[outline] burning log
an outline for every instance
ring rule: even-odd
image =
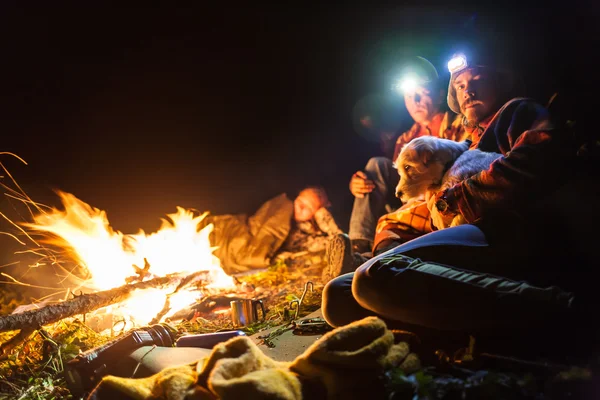
[[[169,321],[178,321],[183,319],[192,320],[196,315],[203,316],[207,316],[217,312],[229,310],[231,301],[241,300],[245,298],[240,296],[239,294],[220,294],[218,295],[210,295],[204,298],[199,302],[182,309],[178,311],[169,317]]]
[[[174,275],[152,279],[147,281],[129,284],[109,290],[79,295],[72,299],[33,310],[26,311],[22,313],[0,316],[0,332],[20,330],[18,334],[0,346],[0,359],[5,357],[11,349],[26,340],[33,332],[46,325],[80,314],[88,313],[103,307],[125,301],[138,289],[161,288],[177,285],[188,284],[198,278],[200,274],[196,273],[188,276]]]
[[[150,323],[151,324],[155,324],[159,323],[162,318],[171,310],[171,306],[170,297],[176,293],[181,289],[183,289],[191,284],[195,282],[200,278],[206,277],[206,271],[200,271],[184,277],[172,293],[166,295],[165,303],[163,307]]]

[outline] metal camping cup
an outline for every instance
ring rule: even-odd
[[[234,326],[245,326],[258,321],[258,306],[260,305],[262,312],[262,320],[264,320],[266,315],[264,305],[261,300],[242,299],[244,300],[236,300],[230,302],[231,312],[232,319]]]

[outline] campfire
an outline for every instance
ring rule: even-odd
[[[234,280],[223,271],[219,260],[213,253],[209,238],[212,228],[210,224],[199,229],[200,224],[208,213],[197,215],[192,211],[178,207],[176,213],[166,215],[158,232],[147,234],[141,230],[136,234],[124,234],[111,228],[106,212],[91,206],[68,193],[58,192],[64,207],[63,211],[56,209],[35,215],[33,223],[23,224],[30,230],[50,235],[43,242],[67,251],[71,258],[85,269],[87,276],[81,282],[81,287],[86,291],[108,290],[130,283],[148,281],[154,278],[171,276],[175,285],[187,276],[187,287],[173,291],[174,287],[154,288],[134,291],[129,299],[113,307],[112,313],[132,321],[136,326],[150,323],[163,308],[168,298],[169,310],[161,316],[161,320],[202,298],[205,292],[214,289],[235,289]],[[204,292],[197,290],[200,285]]]
[[[271,279],[265,285],[255,286],[226,274],[214,252],[209,239],[213,226],[202,221],[208,214],[178,207],[175,213],[166,215],[158,231],[148,234],[141,230],[135,234],[125,234],[112,228],[105,211],[93,207],[69,193],[57,191],[64,207],[44,209],[37,207],[38,212],[32,214],[33,221],[19,224],[28,230],[24,232],[33,243],[51,252],[52,257],[35,251],[41,258],[35,263],[39,265],[68,261],[76,265],[77,272],[66,277],[74,284],[62,301],[39,305],[34,304],[22,306],[9,316],[0,317],[0,332],[21,330],[18,334],[1,346],[4,355],[40,327],[71,317],[82,316],[87,325],[98,331],[111,330],[115,324],[120,323],[120,331],[156,323],[189,320],[193,315],[229,317],[229,302],[246,297],[283,298],[288,303],[299,297],[285,295],[292,291],[280,287],[294,281],[288,277]],[[281,320],[284,315],[280,312],[277,319]]]
[[[96,347],[134,328],[167,321],[180,332],[195,333],[208,333],[239,329],[249,335],[274,326],[288,325],[291,317],[300,318],[320,307],[322,255],[313,254],[275,262],[267,271],[233,278],[225,273],[209,239],[213,227],[205,219],[208,214],[177,207],[176,212],[165,216],[159,229],[151,233],[140,231],[134,234],[125,234],[111,227],[106,212],[92,206],[69,193],[57,192],[62,204],[60,208],[51,208],[37,203],[25,193],[0,162],[6,179],[0,183],[6,195],[25,207],[31,218],[27,222],[11,220],[5,213],[0,216],[14,228],[12,232],[0,232],[11,237],[25,249],[14,253],[17,260],[26,255],[23,274],[13,277],[3,271],[2,275],[17,294],[23,292],[19,287],[37,287],[23,278],[33,274],[38,277],[52,275],[41,290],[51,290],[54,295],[28,301],[22,296],[14,313],[0,316],[0,377],[19,384],[0,384],[1,391],[22,394],[31,387],[29,379],[33,365],[40,370],[34,386],[53,394],[69,395],[60,374],[67,362],[81,352]],[[264,318],[241,328],[233,324],[229,304],[232,300],[251,299],[263,300],[266,311]],[[307,295],[306,286],[308,281],[316,281],[316,288]],[[271,336],[264,344],[273,345]],[[55,386],[47,386],[47,381],[54,382]],[[49,283],[60,280],[60,285]]]

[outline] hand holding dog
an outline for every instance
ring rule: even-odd
[[[438,210],[436,206],[436,198],[437,192],[427,191],[426,196],[427,207],[430,213],[431,219],[432,224],[439,230],[444,229],[450,227],[452,223],[455,216],[451,215],[443,216]]]
[[[365,194],[367,194],[373,191],[375,187],[374,181],[368,179],[367,175],[362,171],[357,171],[352,177],[349,185],[351,193],[358,198],[364,198]]]

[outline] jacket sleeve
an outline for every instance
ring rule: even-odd
[[[459,183],[448,191],[447,198],[449,202],[454,204],[469,223],[475,222],[493,210],[508,210],[519,213],[546,192],[552,191],[564,177],[570,161],[574,155],[572,139],[564,131],[553,128],[546,109],[528,99],[515,99],[505,105],[496,115],[485,132],[479,145],[479,150],[500,152],[503,156],[493,162],[489,169]]]

